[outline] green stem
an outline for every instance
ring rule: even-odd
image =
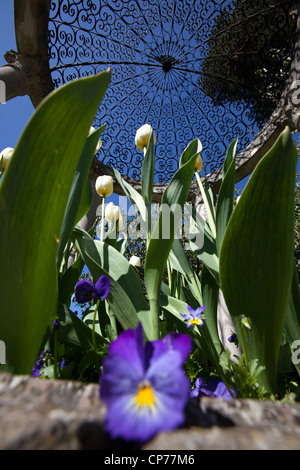
[[[210,205],[207,198],[201,179],[197,171],[195,173],[198,184],[203,200],[207,213],[208,218],[208,222],[212,233],[213,238],[216,238],[216,229],[214,219],[211,210]]]
[[[145,201],[146,209],[146,222],[147,228],[146,226],[147,234],[147,247],[149,244],[150,239],[151,235],[152,223],[151,204],[151,201]],[[144,158],[145,158],[147,150],[147,146],[144,146]]]
[[[147,338],[151,341],[153,341],[159,339],[160,333],[159,326],[160,306],[159,301],[155,298],[149,298],[152,329],[152,337]]]
[[[173,296],[173,290],[172,275],[172,271],[169,259],[167,261],[167,265],[168,277],[169,283],[170,295]]]
[[[203,328],[199,328],[201,335],[212,358],[217,371],[220,376],[225,384],[232,398],[235,398],[227,382],[227,380],[224,374],[222,369],[219,364],[217,359],[216,358],[215,352],[211,345],[210,341],[209,341]]]
[[[55,330],[54,333],[54,355],[53,353],[54,361],[54,379],[57,380],[58,378],[58,367],[57,354],[58,356],[57,349],[57,330]]]
[[[104,237],[104,233],[105,217],[105,197],[103,197],[102,202],[102,209],[101,226],[101,234],[100,239],[103,243]]]
[[[96,353],[97,350],[96,339],[95,330],[95,326],[96,318],[99,306],[100,300],[99,298],[97,301],[97,303],[94,312],[93,318],[92,331],[92,338],[93,348]]]
[[[150,241],[151,235],[152,224],[151,211],[151,201],[149,204],[148,202],[146,206],[147,216],[147,222],[146,220],[147,226],[147,246],[148,246]]]
[[[116,335],[117,333],[117,327],[115,315],[113,314],[109,308],[108,303],[107,306],[110,322],[112,328],[114,331]]]
[[[245,345],[245,341],[243,329],[243,326],[240,321],[239,329],[240,329],[241,347],[243,352],[245,364],[248,369],[248,361],[246,349]]]

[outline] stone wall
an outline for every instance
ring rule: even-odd
[[[119,441],[112,442],[102,429],[106,412],[105,405],[99,400],[99,386],[95,384],[85,384],[69,381],[55,381],[24,376],[18,376],[2,373],[0,377],[0,450],[120,450],[124,451],[138,450],[137,446]],[[206,397],[199,400],[194,399],[189,402],[186,412],[186,426],[171,432],[163,432],[142,446],[142,450],[178,450],[187,451],[210,450],[300,450],[300,403],[290,403],[248,400],[225,401]]]

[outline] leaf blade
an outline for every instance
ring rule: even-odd
[[[290,297],[293,267],[294,209],[294,195],[298,154],[287,127],[281,134],[274,145],[258,164],[243,192],[240,200],[231,217],[224,236],[220,254],[220,277],[223,294],[237,332],[239,337],[239,316],[244,315],[252,320],[253,327],[245,332],[245,342],[248,360],[258,359],[265,369],[259,376],[259,382],[268,390],[274,391],[276,384],[276,370],[281,339]]]
[[[0,257],[2,261],[0,272],[0,294],[3,306],[0,317],[0,330],[7,347],[7,364],[14,373],[30,373],[37,356],[43,337],[56,310],[58,293],[57,280],[56,255],[61,226],[70,188],[90,126],[100,102],[110,81],[110,72],[104,72],[97,76],[77,80],[61,87],[49,95],[38,108],[26,127],[17,145],[12,160],[0,186],[0,221],[2,229],[0,236]]]

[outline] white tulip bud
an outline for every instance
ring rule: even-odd
[[[96,147],[95,153],[97,153],[100,149],[102,145],[102,141],[103,140],[99,139]]]
[[[99,139],[95,150],[95,154],[97,154],[97,153],[100,149],[102,145],[102,143],[101,139]],[[92,126],[91,125],[88,135],[89,136],[94,132],[97,130]]]
[[[148,145],[152,128],[149,124],[145,124],[137,130],[135,138],[135,143],[138,149],[142,151],[143,151],[144,147],[147,147]],[[154,145],[156,142],[156,138],[154,134]]]
[[[130,264],[134,266],[139,267],[141,266],[141,262],[140,258],[136,256],[132,256],[129,261]]]
[[[203,166],[203,160],[200,154],[199,154],[195,162],[195,171],[196,169],[199,173],[200,172]]]
[[[119,223],[119,229],[120,231],[123,225],[123,219],[119,206],[115,206],[112,201],[106,206],[105,211],[105,218],[111,223],[112,223],[114,219],[115,223],[118,219]]]
[[[4,169],[6,169],[9,163],[14,152],[14,149],[9,147],[6,147],[0,154],[0,162],[2,162],[1,168]]]
[[[104,176],[99,176],[96,181],[95,186],[97,193],[102,197],[106,197],[110,196],[113,192],[113,179],[112,177],[107,175],[102,175]]]

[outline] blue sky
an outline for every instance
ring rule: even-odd
[[[12,147],[14,148],[28,120],[34,112],[34,108],[28,96],[16,98],[4,104],[0,104],[0,124],[1,128],[0,135],[0,150],[6,147]],[[4,54],[9,50],[12,49],[16,50],[16,44],[14,32],[14,25],[13,0],[0,0],[0,66],[5,64]]]

